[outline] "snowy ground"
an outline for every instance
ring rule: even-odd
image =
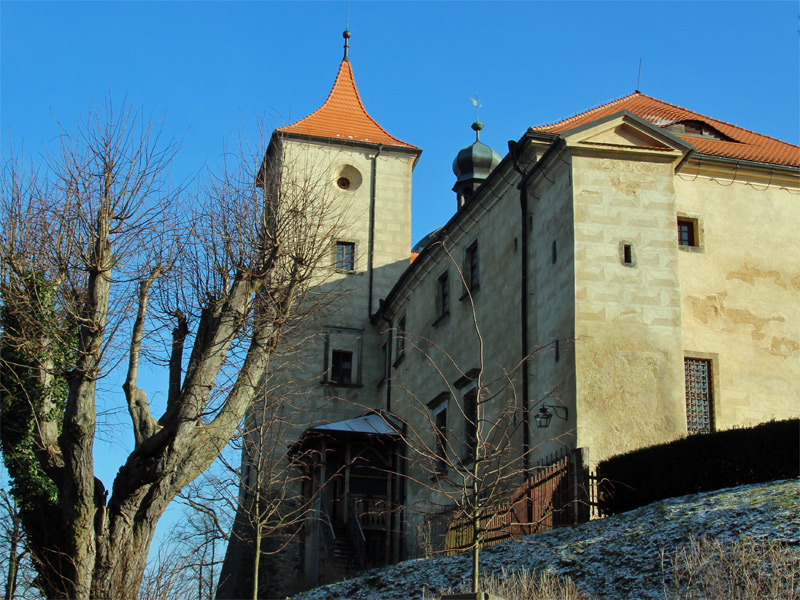
[[[787,480],[768,484],[752,485],[669,499],[619,515],[574,527],[563,528],[530,536],[482,550],[482,570],[491,571],[527,569],[544,570],[570,576],[576,584],[597,599],[622,599],[663,600],[662,550],[670,557],[677,547],[686,545],[690,538],[715,537],[724,540],[735,540],[745,536],[786,541],[800,559],[800,480]],[[451,557],[408,561],[386,568],[369,571],[357,578],[323,587],[295,596],[295,600],[418,600],[435,597],[431,592],[459,585],[470,569],[469,556],[464,554]]]

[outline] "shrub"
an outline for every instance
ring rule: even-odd
[[[612,514],[633,509],[665,498],[747,484],[797,477],[800,463],[800,420],[793,419],[782,421],[774,421],[751,427],[690,436],[682,439],[616,456],[600,463],[597,470],[599,478],[604,482],[600,496],[601,510],[604,514]]]
[[[592,600],[591,597],[577,587],[570,578],[546,572],[537,572],[523,569],[516,571],[507,571],[504,567],[500,573],[488,573],[481,576],[480,590],[507,600]],[[470,589],[466,583],[463,588],[453,592],[449,590],[442,594],[461,593],[467,593]]]
[[[688,545],[678,548],[670,559],[662,555],[665,597],[671,600],[739,600],[794,598],[800,597],[800,554],[775,540],[754,540],[748,537],[738,541],[726,542],[713,538],[692,539]],[[670,582],[669,570],[672,574]]]

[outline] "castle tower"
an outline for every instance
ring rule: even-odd
[[[301,120],[274,130],[261,177],[277,177],[277,186],[303,185],[324,197],[332,220],[340,223],[331,242],[328,263],[323,265],[300,324],[294,328],[287,343],[293,353],[268,376],[280,400],[279,439],[267,440],[273,433],[248,435],[244,445],[239,512],[224,563],[217,598],[238,598],[252,594],[254,557],[253,528],[243,507],[253,504],[253,464],[267,464],[270,472],[290,473],[278,484],[268,482],[255,485],[279,487],[295,506],[303,496],[309,503],[304,510],[314,513],[300,536],[300,522],[290,534],[292,541],[262,539],[259,590],[269,597],[282,597],[301,588],[325,581],[331,567],[320,546],[318,528],[321,513],[334,521],[346,521],[347,492],[335,481],[326,488],[327,506],[318,492],[336,470],[325,471],[325,460],[335,451],[323,449],[319,454],[320,473],[311,474],[311,483],[291,473],[285,450],[314,429],[358,418],[369,409],[383,409],[383,401],[376,388],[382,372],[381,337],[369,321],[411,260],[411,174],[422,150],[389,134],[366,111],[356,85],[349,55],[350,31],[344,31],[344,55],[330,93],[321,107]],[[249,417],[252,423],[269,422],[271,417],[256,417],[260,407],[254,407]],[[351,443],[345,446],[350,460]],[[254,424],[252,431],[264,429]]]

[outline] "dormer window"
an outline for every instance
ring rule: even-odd
[[[679,135],[726,141],[736,141],[731,138],[709,124],[699,120],[681,120],[666,126],[666,130]]]

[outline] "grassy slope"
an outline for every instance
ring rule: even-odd
[[[482,551],[482,567],[487,573],[521,569],[546,570],[571,577],[577,585],[597,599],[663,599],[665,578],[668,586],[672,576],[670,560],[678,548],[685,547],[692,538],[710,537],[730,542],[748,537],[779,540],[788,543],[796,561],[800,561],[800,480],[785,481],[745,486],[664,500],[620,515],[574,527],[564,528],[505,543]],[[352,580],[315,589],[295,597],[299,600],[344,599],[355,600],[404,600],[436,597],[431,592],[460,585],[469,572],[469,557],[464,554],[452,557],[407,561],[384,569],[374,570]]]

